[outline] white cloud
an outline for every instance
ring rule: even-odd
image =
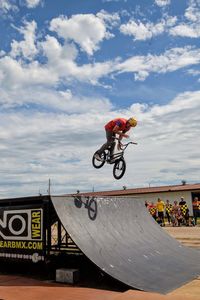
[[[80,114],[81,113],[86,113],[87,111],[91,111],[96,112],[101,111],[105,113],[111,109],[112,105],[110,101],[106,98],[102,97],[96,97],[94,102],[93,97],[89,97],[74,95],[69,89],[64,91],[57,91],[45,86],[41,87],[36,86],[36,87],[27,85],[27,87],[24,86],[23,89],[13,88],[12,89],[0,88],[0,92],[1,96],[0,100],[1,108],[7,109],[10,108],[24,107],[27,108],[32,105],[38,109],[44,109],[50,111],[55,111],[67,113],[71,114],[74,113]]]
[[[106,10],[101,10],[100,12],[96,14],[97,17],[103,20],[106,24],[108,28],[111,28],[119,25],[120,19],[118,12],[117,14],[116,12],[111,14],[105,11]]]
[[[78,15],[70,17],[59,17],[52,20],[49,27],[53,33],[40,38],[36,35],[37,25],[35,21],[27,21],[18,29],[18,33],[22,34],[22,40],[16,38],[12,41],[10,54],[0,50],[0,145],[1,155],[0,159],[1,171],[4,175],[1,182],[0,197],[34,194],[39,192],[46,193],[48,185],[48,179],[51,178],[53,186],[51,190],[55,193],[64,193],[78,190],[83,190],[119,188],[125,185],[129,187],[147,185],[151,181],[156,183],[181,181],[183,173],[184,179],[199,180],[199,128],[200,91],[183,93],[177,96],[166,105],[138,103],[136,98],[130,107],[116,109],[107,97],[100,97],[96,88],[94,97],[92,89],[86,93],[91,95],[86,97],[84,91],[94,85],[104,84],[99,80],[112,76],[112,80],[121,73],[132,73],[136,80],[144,81],[151,73],[164,74],[185,68],[198,66],[200,62],[199,48],[186,47],[182,48],[173,48],[159,54],[135,55],[131,56],[127,59],[119,58],[101,61],[91,59],[81,64],[80,50],[92,55],[98,50],[102,42],[113,36],[111,29],[119,25],[120,19],[118,13],[110,14],[102,10],[96,14]],[[132,138],[138,141],[138,146],[128,148],[126,153],[127,169],[125,176],[120,182],[113,179],[112,170],[107,164],[102,170],[97,170],[92,167],[91,160],[93,153],[105,140],[104,124],[111,119],[119,116],[128,117],[133,115],[138,118],[139,124],[131,134]],[[146,21],[142,22],[135,20],[123,25],[124,34],[128,34],[135,39],[144,40],[168,32],[173,28],[178,28],[177,19],[166,15],[156,23]],[[186,10],[185,17],[188,21],[187,25],[193,26],[194,22],[198,23],[198,10],[191,1],[190,9]],[[5,11],[11,10],[11,2],[3,1]],[[29,7],[39,5],[40,1],[29,1]],[[163,6],[168,5],[167,1],[157,1],[158,5]],[[189,70],[188,74],[197,76],[199,71]],[[54,37],[57,32],[58,38]]]
[[[181,24],[176,26],[169,31],[171,35],[176,36],[187,37],[192,38],[196,38],[200,37],[200,26],[195,24],[191,25],[183,24]]]
[[[189,47],[183,48],[176,48],[168,50],[160,56],[148,54],[147,56],[135,56],[128,59],[120,63],[116,66],[115,70],[119,72],[119,73],[130,72],[136,73],[136,79],[144,80],[151,72],[161,73],[165,73],[172,72],[185,67],[192,65],[196,65],[200,63],[200,54],[198,49],[193,49]]]
[[[131,36],[135,37],[134,38],[134,40],[146,40],[159,35],[165,32],[166,31],[176,23],[177,19],[176,17],[168,17],[167,19],[163,19],[159,22],[155,24],[150,22],[148,22],[145,24],[140,21],[137,21],[131,20],[126,24],[124,24],[120,26],[120,30],[123,34]]]
[[[27,86],[42,85],[54,87],[62,81],[70,83],[74,79],[84,82],[87,82],[93,84],[99,84],[98,82],[100,78],[110,73],[115,63],[111,61],[106,61],[102,63],[87,64],[79,65],[75,62],[78,54],[76,47],[72,44],[66,44],[63,46],[59,43],[57,39],[53,37],[47,36],[45,41],[38,43],[38,47],[35,51],[31,51],[35,48],[30,48],[25,41],[12,44],[17,47],[13,47],[11,53],[12,57],[7,55],[3,51],[0,60],[0,77],[1,79],[0,86],[11,88],[22,88]],[[29,63],[17,58],[22,52],[24,57],[31,59],[33,55],[39,49],[42,51],[44,56],[47,60],[45,64],[41,64],[36,60],[30,61]]]
[[[144,25],[143,23],[139,21],[138,23],[133,20],[131,21],[129,21],[129,23],[121,25],[120,28],[120,30],[123,34],[133,36],[135,40],[144,40],[152,38],[152,32],[153,24],[148,24]]]
[[[6,88],[9,89],[15,89],[22,88],[27,86],[42,85],[52,85],[56,83],[58,79],[56,76],[57,74],[53,73],[51,74],[47,68],[39,65],[40,64],[36,61],[32,62],[28,64],[24,64],[20,61],[15,60],[8,56],[6,56],[0,59],[0,79],[1,77],[0,87]]]
[[[71,17],[70,19],[65,16],[61,16],[52,20],[50,24],[50,30],[57,32],[58,35],[68,41],[72,40],[73,41],[80,46],[80,48],[84,51],[89,55],[91,55],[99,49],[99,43],[106,39],[107,39],[113,36],[106,30],[106,26],[104,20],[103,22],[102,16],[100,18],[92,14],[78,14]]]
[[[182,93],[165,105],[156,104],[152,106],[138,103],[120,110],[114,110],[108,107],[107,113],[102,113],[103,106],[94,112],[88,105],[88,109],[71,114],[59,112],[38,112],[32,113],[12,112],[1,114],[0,121],[1,158],[0,156],[1,171],[5,174],[1,183],[3,188],[0,192],[1,197],[13,195],[28,195],[46,192],[48,185],[48,179],[51,178],[53,193],[61,193],[74,192],[78,189],[82,191],[90,191],[94,188],[100,190],[114,188],[118,189],[125,185],[129,187],[148,186],[149,181],[157,185],[164,182],[181,182],[182,178],[198,182],[199,176],[199,149],[200,145],[199,136],[200,125],[199,120],[200,98],[200,91]],[[107,164],[100,171],[93,168],[91,162],[91,158],[94,152],[105,140],[104,124],[112,118],[120,116],[127,117],[134,115],[139,119],[138,125],[131,133],[131,138],[138,142],[137,146],[128,148],[125,157],[127,164],[126,174],[120,182],[113,179],[112,170]],[[65,97],[70,99],[72,95],[67,90]],[[5,188],[9,182],[9,189]],[[95,101],[89,105],[95,105]]]
[[[16,12],[18,9],[16,5],[11,1],[9,0],[0,0],[0,12],[7,13],[11,11],[12,11]]]
[[[194,22],[198,22],[199,24],[200,20],[200,8],[197,2],[193,0],[190,0],[189,6],[188,7],[185,12],[185,16],[189,21]]]
[[[170,29],[169,33],[174,36],[179,36],[183,37],[196,38],[200,37],[200,8],[197,3],[196,1],[191,0],[188,7],[185,12],[185,16],[186,20],[185,22],[182,22],[173,28]]]
[[[134,73],[135,80],[144,80],[148,77],[150,73],[164,73],[173,72],[179,69],[200,64],[200,58],[199,49],[194,49],[190,47],[170,49],[160,55],[134,56],[123,61],[118,59],[111,61],[107,61],[100,63],[98,63],[78,65],[76,61],[78,53],[76,47],[72,44],[61,45],[55,37],[46,36],[46,40],[38,44],[38,49],[42,50],[46,60],[46,64],[41,64],[36,60],[29,63],[6,56],[2,56],[0,59],[0,74],[1,82],[0,86],[5,87],[20,88],[28,86],[42,85],[54,87],[60,83],[69,83],[73,80],[77,80],[81,82],[86,82],[94,85],[98,85],[101,78],[112,75],[116,76],[121,73]]]
[[[25,0],[26,6],[29,8],[34,8],[38,6],[42,1],[43,0]]]
[[[170,5],[171,1],[172,0],[155,0],[155,2],[159,7],[163,7],[169,5]]]
[[[185,20],[180,22],[176,16],[172,17],[165,14],[161,20],[157,23],[147,22],[145,23],[139,20],[131,20],[127,23],[120,26],[120,32],[126,35],[133,36],[134,40],[147,40],[164,33],[174,36],[187,37],[192,38],[196,38],[200,37],[200,9],[199,5],[196,1],[190,0],[189,5],[185,11],[185,15],[184,13]],[[164,6],[168,4],[167,1],[157,1],[157,3]]]
[[[67,43],[63,46],[59,43],[57,39],[53,37],[47,36],[46,41],[41,43],[41,46],[44,52],[44,54],[48,59],[47,67],[51,70],[52,73],[57,74],[58,78],[63,79],[69,81],[73,78],[85,82],[89,82],[93,84],[98,84],[98,79],[112,71],[113,62],[107,61],[108,62],[90,64],[78,65],[75,60],[76,60],[78,53],[77,48],[72,44],[67,44]]]
[[[35,21],[27,22],[28,21],[24,22],[24,27],[22,27],[18,29],[16,28],[24,37],[24,40],[20,41],[13,40],[11,44],[11,50],[10,55],[15,58],[22,55],[24,58],[32,60],[34,57],[38,52],[38,50],[36,46],[36,38],[35,34],[37,27],[37,25]]]

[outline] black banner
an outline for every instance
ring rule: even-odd
[[[45,259],[43,254],[44,250],[43,235],[43,208],[41,207],[27,208],[23,207],[15,209],[9,207],[1,208],[0,213],[0,257],[32,260],[34,263]]]

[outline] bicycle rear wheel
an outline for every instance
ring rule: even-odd
[[[113,169],[113,175],[115,179],[121,179],[123,176],[126,170],[126,163],[124,159],[125,158],[121,158],[115,162]]]
[[[97,160],[95,157],[96,151],[94,154],[92,159],[92,163],[94,167],[98,169],[99,168],[100,168],[105,164],[106,158],[106,152],[104,151],[101,155],[102,161]]]

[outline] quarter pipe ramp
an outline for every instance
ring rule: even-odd
[[[142,199],[130,198],[90,198],[80,197],[76,198],[63,196],[52,196],[51,199],[60,220],[72,239],[85,255],[106,273],[118,280],[134,288],[142,290],[162,293],[166,293],[178,287],[200,275],[200,251],[194,250],[183,246],[177,241],[167,234],[153,219],[148,212]]]

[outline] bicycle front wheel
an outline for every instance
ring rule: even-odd
[[[99,168],[100,168],[105,164],[106,158],[106,152],[104,151],[101,155],[101,157],[102,161],[97,160],[95,157],[96,152],[93,156],[92,161],[93,166],[98,169]]]
[[[113,169],[113,175],[115,179],[121,179],[123,176],[126,170],[126,163],[124,159],[122,158],[121,158],[115,162]]]

